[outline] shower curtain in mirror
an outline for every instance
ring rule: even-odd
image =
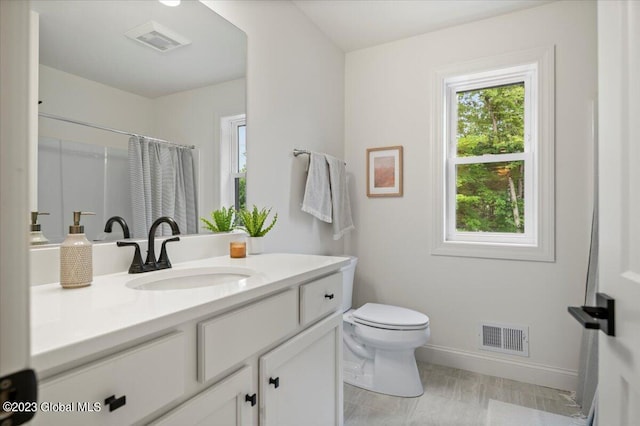
[[[186,147],[172,146],[152,141],[143,137],[134,136],[129,139],[129,169],[131,194],[133,211],[132,238],[145,238],[154,220],[162,216],[172,217],[177,223],[182,234],[191,234],[197,232],[197,216],[196,183],[193,154],[191,149]],[[162,224],[161,235],[171,235],[170,227]]]

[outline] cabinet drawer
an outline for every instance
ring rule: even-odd
[[[33,425],[121,425],[133,423],[181,396],[184,392],[185,361],[184,352],[185,339],[183,333],[174,333],[56,377],[42,383],[39,390],[40,409],[33,421]],[[104,401],[112,395],[125,404],[111,411]]]
[[[338,310],[342,304],[342,273],[337,273],[300,286],[300,324],[304,326],[333,312]]]
[[[254,354],[266,346],[270,345],[294,331],[298,325],[298,314],[297,289],[290,289],[283,292],[229,313],[198,324],[198,378],[199,382],[205,382]]]

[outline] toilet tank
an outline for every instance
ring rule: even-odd
[[[353,286],[355,270],[358,261],[357,257],[349,256],[350,260],[349,264],[341,268],[340,272],[341,271],[343,275],[343,313],[352,308],[352,304]]]

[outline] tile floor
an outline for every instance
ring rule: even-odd
[[[562,415],[571,416],[579,412],[579,407],[570,401],[568,392],[443,366],[419,362],[418,365],[425,392],[420,398],[399,398],[367,391],[345,384],[344,389],[344,426],[485,426],[487,414],[488,402],[492,399]]]

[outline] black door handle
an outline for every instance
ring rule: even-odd
[[[37,378],[34,370],[26,369],[0,377],[0,399],[3,403],[2,411],[0,411],[0,423],[16,426],[26,423],[34,417],[38,408],[37,404],[38,388]],[[10,409],[15,406],[17,406],[14,412]],[[6,403],[9,407],[4,407]]]
[[[276,379],[270,377],[269,380],[269,384],[273,384],[275,389],[279,387],[279,377],[274,378]]]
[[[614,299],[603,293],[596,293],[596,307],[588,306],[568,307],[569,313],[587,329],[601,330],[610,336],[615,336],[615,303]]]
[[[325,296],[324,297],[331,300],[332,299],[334,298],[334,294],[325,294]]]
[[[109,411],[111,412],[125,405],[126,405],[126,394],[119,398],[117,398],[113,395],[105,399],[104,403],[109,406]]]
[[[245,402],[250,402],[252,407],[256,405],[257,401],[257,394],[255,393],[252,395],[246,394],[245,397]]]

